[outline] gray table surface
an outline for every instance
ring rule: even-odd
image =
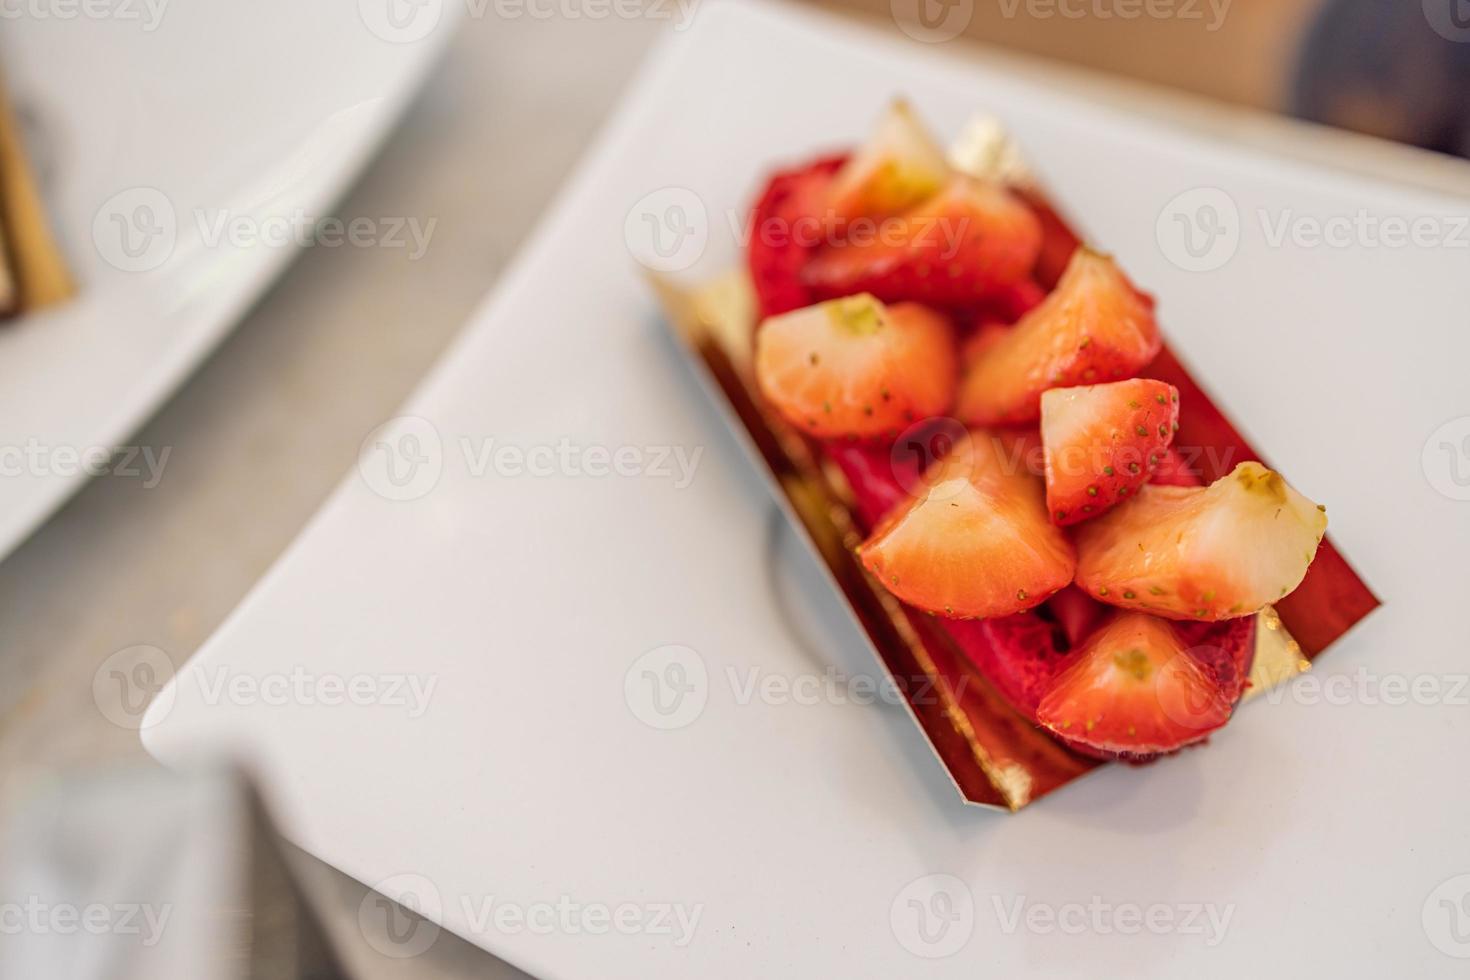
[[[196,650],[289,543],[353,464],[363,436],[391,416],[481,300],[606,117],[647,48],[668,25],[651,20],[503,19],[470,18],[393,138],[336,211],[336,215],[437,219],[427,254],[412,262],[402,249],[317,247],[306,251],[203,367],[131,442],[170,454],[161,481],[149,488],[140,479],[108,476],[95,480],[0,566],[0,813],[66,770],[147,761],[135,732],[111,724],[92,700],[92,677],[111,653],[140,643],[159,647],[180,664]],[[1129,85],[1016,62],[1087,97],[1122,103],[1184,126],[1353,169],[1464,194],[1470,183],[1465,163],[1219,108]],[[419,957],[394,960],[373,950],[358,931],[357,912],[368,890],[303,854],[297,863],[355,977],[370,978],[514,977],[522,974],[446,933]]]

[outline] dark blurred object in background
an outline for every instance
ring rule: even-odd
[[[1307,32],[1298,61],[1290,108],[1293,113],[1307,119],[1452,154],[1470,156],[1470,0],[1328,0]]]
[[[810,0],[820,6],[865,12],[874,22],[944,21],[946,39],[960,35],[984,42],[1229,102],[1270,110],[1469,157],[1470,153],[1470,0],[852,0]],[[908,34],[933,39],[933,30]]]

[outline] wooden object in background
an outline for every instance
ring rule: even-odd
[[[39,309],[68,299],[74,292],[74,285],[48,221],[36,182],[24,150],[18,120],[4,91],[0,88],[0,250],[4,267],[0,274],[0,316]]]

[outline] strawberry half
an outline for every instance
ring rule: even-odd
[[[858,551],[865,566],[895,596],[924,610],[956,618],[1005,616],[1033,607],[1068,584],[1076,567],[1073,548],[1066,536],[1047,519],[1042,483],[1034,476],[1007,464],[996,442],[986,433],[974,433],[945,458],[930,468],[911,502],[887,517]]]
[[[1069,743],[1097,752],[1131,756],[1153,755],[1173,751],[1200,740],[1229,721],[1234,702],[1188,652],[1184,641],[1168,622],[1137,613],[1120,613],[1092,635],[1042,698],[1036,712],[1040,724]]]
[[[810,305],[815,299],[801,280],[800,273],[811,253],[821,241],[822,220],[831,181],[846,161],[846,157],[829,157],[801,168],[777,173],[769,181],[753,210],[747,261],[761,316],[768,317]]]
[[[1041,395],[1041,437],[1044,449],[1048,509],[1058,525],[1072,524],[1104,512],[1144,484],[1161,460],[1178,427],[1178,392],[1172,385],[1150,379],[1133,379],[1100,385],[1049,389]]]
[[[850,227],[847,239],[817,251],[801,273],[803,281],[816,297],[830,298],[866,291],[885,301],[911,300],[949,308],[974,306],[1028,276],[1036,262],[1041,236],[1039,223],[1028,207],[1002,186],[958,174],[936,195],[896,216],[880,221],[860,239]]]
[[[1176,619],[1218,620],[1250,615],[1292,592],[1303,580],[1327,528],[1325,510],[1290,487],[1283,478],[1256,462],[1246,462],[1208,487],[1143,486],[1133,498],[1077,529],[1078,586],[1105,603]]]
[[[821,439],[842,436],[865,438],[892,435],[919,418],[944,413],[951,404],[956,382],[956,349],[951,327],[943,316],[916,304],[886,306],[866,294],[821,304],[768,319],[759,327],[756,337],[755,372],[762,393],[790,424]]]
[[[827,200],[836,221],[843,222],[860,217],[881,217],[897,213],[915,205],[938,192],[949,178],[951,171],[943,151],[904,99],[893,101],[880,119],[870,139],[842,168],[831,183]]]
[[[1162,344],[1150,301],[1134,288],[1111,259],[1087,249],[1078,249],[1058,286],[1041,304],[1022,317],[1009,334],[978,358],[963,379],[958,410],[961,420],[972,425],[1014,424],[1036,420],[1040,414],[1040,395],[1049,388],[1092,384],[1131,377],[1156,356]]]
[[[947,620],[942,627],[961,652],[1022,716],[1036,723],[1040,703],[1070,667],[1079,662],[1081,650],[1092,637],[1099,622],[1112,623],[1118,614],[1069,588],[1058,593],[1044,606],[1058,622],[1050,623],[1036,610],[990,620]],[[1173,623],[1174,636],[1219,693],[1226,704],[1236,704],[1245,690],[1254,657],[1256,617],[1248,617],[1216,623]],[[1159,752],[1105,750],[1074,739],[1062,739],[1074,749],[1091,757],[1141,762],[1155,757]]]

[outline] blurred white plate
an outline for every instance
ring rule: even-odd
[[[1470,278],[1464,249],[1274,246],[1255,216],[1454,215],[1467,206],[1215,144],[803,11],[742,0],[701,6],[690,31],[667,42],[502,284],[394,425],[365,442],[363,462],[248,599],[155,702],[144,722],[147,747],[170,764],[216,749],[243,754],[263,775],[292,838],[314,853],[537,975],[555,977],[1237,976],[1267,961],[1278,974],[1458,976],[1469,935],[1454,918],[1470,888],[1470,784],[1462,778],[1470,716],[1446,688],[1465,673],[1470,512],[1470,459],[1448,421],[1468,412]],[[1255,702],[1209,746],[1144,768],[1110,767],[1012,817],[965,809],[905,714],[843,684],[826,694],[823,659],[871,679],[875,664],[808,560],[793,548],[770,584],[770,504],[758,478],[669,344],[624,238],[663,229],[669,261],[687,258],[674,231],[710,231],[698,271],[721,270],[737,253],[726,209],[738,215],[770,165],[858,139],[898,87],[948,136],[977,108],[1000,113],[1068,208],[1159,300],[1172,341],[1246,433],[1306,493],[1329,504],[1336,540],[1386,604],[1321,659],[1317,677],[1394,676],[1443,683],[1435,705],[1318,693]],[[1238,212],[1239,247],[1181,252],[1169,203],[1195,188],[1217,188]],[[384,930],[370,902],[362,915],[370,938],[395,955],[411,955],[427,933]],[[700,457],[687,487],[664,446]],[[804,614],[796,631],[785,625],[774,591]],[[699,920],[684,944],[676,911]]]
[[[94,471],[104,469],[122,478],[149,479],[146,456],[124,450],[112,463],[100,463],[104,452],[125,445],[129,437],[205,356],[297,252],[300,235],[281,219],[332,217],[331,208],[387,132],[451,32],[449,15],[419,41],[374,19],[376,8],[398,0],[330,4],[267,0],[245,4],[139,3],[29,5],[0,31],[0,60],[11,95],[34,125],[33,157],[43,174],[48,210],[81,289],[76,301],[0,327],[0,557],[13,548]],[[252,242],[246,236],[254,230],[283,236]],[[157,463],[165,447],[148,447]],[[245,230],[220,236],[223,226]]]

